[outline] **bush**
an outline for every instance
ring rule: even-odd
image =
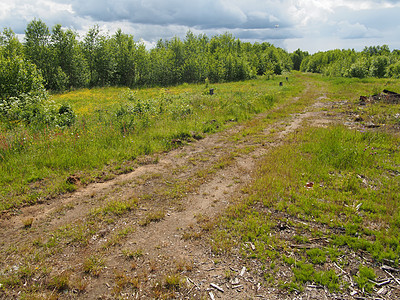
[[[34,64],[28,62],[20,57],[10,58],[3,58],[0,54],[0,99],[3,101],[13,97],[18,97],[22,94],[43,95],[44,92],[43,79],[40,73]]]
[[[59,109],[48,99],[48,95],[43,85],[43,79],[40,73],[36,68],[36,66],[19,57],[12,58],[4,58],[0,56],[0,121],[10,124],[25,123],[23,124],[48,125],[57,126],[61,127],[70,126],[75,122],[76,117],[71,107],[67,105],[62,105]]]
[[[367,77],[368,73],[368,69],[365,62],[363,61],[357,61],[351,65],[349,70],[346,72],[345,72],[348,77],[363,78]]]
[[[398,78],[400,78],[400,61],[399,61],[395,63],[390,65],[387,69],[387,77]]]

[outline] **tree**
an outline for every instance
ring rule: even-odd
[[[293,69],[299,71],[300,69],[301,63],[305,57],[309,55],[308,52],[304,52],[299,49],[295,50],[290,56],[293,63]]]
[[[40,72],[35,65],[23,59],[22,57],[18,56],[12,58],[8,57],[0,57],[0,99],[8,101],[11,97],[18,97],[22,94],[32,93],[36,95],[40,95],[44,92],[43,79]]]
[[[0,120],[5,121],[23,121],[29,124],[39,116],[44,116],[41,113],[42,104],[46,99],[46,93],[43,86],[43,80],[41,75],[34,64],[18,56],[5,58],[0,55]]]
[[[100,39],[99,35],[100,31],[98,25],[94,26],[95,27],[90,28],[85,37],[83,43],[83,52],[88,65],[89,70],[90,74],[90,84],[92,85],[96,85],[98,81],[98,76],[96,68],[96,51],[97,53],[99,46],[100,48]]]
[[[49,84],[51,84],[53,74],[51,68],[52,70],[52,60],[49,49],[50,36],[50,32],[46,24],[40,20],[35,19],[29,23],[25,31],[25,53],[26,57],[38,67],[41,71],[43,75],[45,82],[45,86],[50,87]]]
[[[9,28],[5,28],[1,34],[0,35],[0,45],[2,49],[2,55],[6,58],[11,58],[24,55],[23,54],[23,47],[22,45],[13,31]]]
[[[387,72],[387,76],[390,77],[396,78],[400,78],[400,60],[394,63],[389,66],[388,65]]]
[[[90,84],[93,86],[97,85],[104,86],[112,84],[116,84],[114,78],[116,69],[115,56],[115,52],[110,41],[108,37],[100,34],[100,30],[98,25],[90,28],[84,39],[83,44],[83,48],[85,57],[88,63],[90,75]]]
[[[386,73],[386,69],[389,61],[387,56],[383,55],[379,55],[381,56],[374,56],[372,59],[370,67],[370,76],[375,77],[382,78],[384,77]]]
[[[119,28],[112,38],[112,47],[115,53],[115,82],[120,85],[128,86],[132,86],[135,81],[135,58],[134,56],[136,45],[133,39],[133,36],[122,33],[123,32]]]

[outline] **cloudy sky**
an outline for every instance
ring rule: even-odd
[[[266,41],[292,52],[298,48],[313,53],[320,50],[351,48],[361,50],[366,46],[370,46],[387,44],[392,49],[400,49],[400,0],[69,0],[0,0],[0,29],[8,27],[18,34],[23,34],[27,24],[34,18],[43,20],[50,28],[58,23],[65,27],[72,28],[82,35],[91,27],[97,24],[103,30],[112,34],[119,28],[124,32],[134,35],[136,40],[142,40],[150,46],[160,39],[169,39],[174,36],[183,38],[189,29],[196,34],[204,33],[211,36],[228,31],[243,41],[258,42]]]

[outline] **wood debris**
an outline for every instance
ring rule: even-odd
[[[394,92],[384,89],[383,92],[378,94],[367,97],[368,96],[360,96],[360,100],[359,105],[365,105],[368,103],[374,103],[381,102],[391,104],[399,104],[400,102],[400,94],[395,92]]]
[[[217,285],[213,283],[210,283],[210,286],[214,288],[223,293],[224,293],[224,290],[220,287]]]
[[[215,300],[215,297],[213,293],[211,292],[209,292],[210,299]]]

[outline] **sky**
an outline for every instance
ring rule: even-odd
[[[210,37],[228,32],[232,33],[234,37],[246,42],[268,42],[291,52],[299,49],[312,53],[334,49],[354,49],[360,51],[366,46],[388,45],[391,50],[400,48],[400,0],[225,0],[63,0],[0,0],[0,29],[10,28],[22,38],[28,23],[35,18],[44,21],[50,29],[57,24],[75,30],[82,36],[93,26],[98,25],[104,33],[112,35],[119,27],[124,33],[132,34],[137,41],[143,41],[149,48],[160,39],[170,39],[175,36],[183,39],[189,30],[196,34],[205,34]]]

